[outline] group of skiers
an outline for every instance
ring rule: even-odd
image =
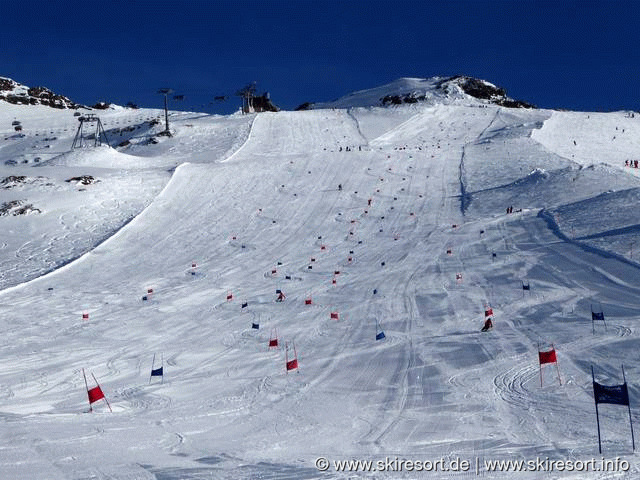
[[[506,213],[509,214],[514,213],[514,212],[513,206],[509,206],[508,208],[507,206]],[[522,212],[522,209],[518,209],[514,211],[516,212],[517,213]]]
[[[639,168],[638,167],[638,165],[639,161],[637,160],[625,160],[625,167]]]

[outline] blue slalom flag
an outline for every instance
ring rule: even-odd
[[[604,320],[604,313],[602,312],[592,312],[592,320]]]
[[[604,403],[620,405],[626,405],[628,409],[632,443],[632,451],[635,451],[635,443],[629,397],[626,379],[623,365],[622,368],[622,375],[624,383],[620,385],[606,386],[595,381],[595,378],[593,366],[591,366],[593,386],[594,390],[594,397],[598,432],[599,452],[602,453],[602,449],[599,418],[598,405],[600,403]]]
[[[151,377],[156,376],[163,376],[163,367],[159,367],[159,368],[151,370]]]
[[[600,384],[594,381],[593,383],[594,393],[594,398],[596,403],[604,403],[629,406],[629,397],[626,383],[620,385],[608,386]]]
[[[380,332],[376,334],[376,340],[381,340],[385,338],[385,335],[383,331],[380,331]]]

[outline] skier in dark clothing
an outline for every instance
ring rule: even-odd
[[[491,318],[487,318],[485,321],[483,328],[480,330],[483,332],[485,332],[491,329],[493,326]]]

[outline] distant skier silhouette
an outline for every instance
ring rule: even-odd
[[[483,332],[485,332],[493,328],[493,326],[491,318],[487,318],[485,321],[483,328],[480,330]]]

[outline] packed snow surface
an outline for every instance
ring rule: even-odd
[[[164,136],[160,111],[115,108],[100,114],[111,145],[70,148],[79,123],[70,111],[0,104],[0,266],[0,479],[450,478],[639,478],[640,462],[632,450],[627,407],[599,404],[603,455],[599,454],[591,370],[602,385],[621,385],[624,364],[633,422],[640,425],[640,368],[638,358],[640,179],[624,161],[640,157],[637,143],[640,118],[625,113],[597,114],[506,109],[466,98],[459,102],[430,102],[390,108],[351,108],[347,101],[333,109],[226,117],[174,112],[170,117],[172,137]],[[583,470],[489,472],[485,461],[578,462]],[[400,471],[392,461],[441,462],[438,471]],[[333,462],[343,460],[373,461],[373,467],[341,472]],[[106,398],[89,406],[84,374],[90,390],[98,383]],[[538,351],[556,350],[558,363],[539,366]],[[468,462],[468,472],[442,471],[456,459]],[[481,334],[487,308],[493,309],[493,329]],[[601,471],[601,459],[623,466],[625,471]],[[591,320],[592,311],[603,312],[606,322]],[[299,368],[287,371],[285,362],[295,359]],[[15,118],[21,120],[22,132],[11,129]],[[163,368],[163,376],[151,376],[151,368]]]

